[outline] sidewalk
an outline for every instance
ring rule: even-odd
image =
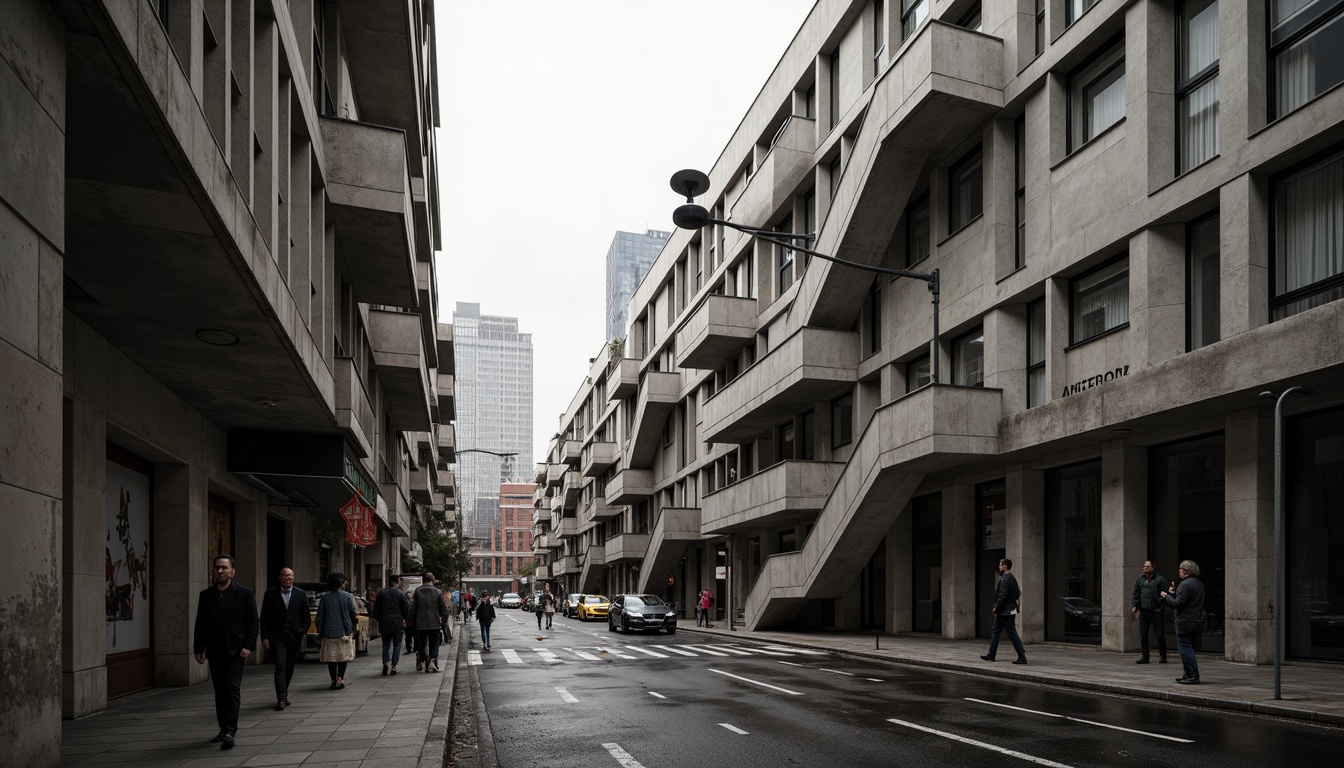
[[[227,752],[209,741],[217,732],[211,685],[207,682],[184,688],[155,688],[113,700],[106,711],[63,724],[62,766],[133,766],[137,768],[224,768],[232,766],[322,766],[326,768],[442,768],[462,636],[462,624],[453,624],[454,641],[440,648],[440,673],[416,673],[414,658],[403,653],[397,676],[381,676],[381,640],[373,640],[368,653],[348,664],[345,690],[330,690],[326,664],[310,660],[299,664],[289,691],[292,706],[281,712],[274,711],[273,667],[267,663],[245,668],[237,746]]]
[[[1150,665],[1136,665],[1137,654],[1106,653],[1095,647],[1053,643],[1026,645],[1029,665],[1013,665],[1011,648],[995,662],[982,661],[979,656],[987,651],[988,640],[948,640],[931,636],[825,632],[729,632],[722,621],[711,630],[680,622],[679,630],[748,642],[793,646],[837,652],[850,657],[877,659],[951,671],[1175,702],[1194,706],[1263,714],[1344,726],[1344,665],[1287,663],[1281,666],[1281,700],[1273,700],[1274,665],[1259,666],[1234,663],[1206,655],[1199,656],[1200,686],[1181,686],[1174,681],[1183,671],[1173,643],[1167,665],[1158,664],[1155,652]]]

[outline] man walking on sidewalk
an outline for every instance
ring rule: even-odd
[[[302,643],[310,622],[310,614],[305,590],[294,587],[295,574],[291,568],[283,568],[279,575],[279,586],[268,589],[263,597],[260,622],[262,642],[271,655],[275,666],[274,683],[277,700],[275,711],[281,711],[290,705],[288,694],[289,685],[293,678]]]
[[[1154,564],[1149,560],[1144,563],[1141,574],[1135,581],[1131,600],[1132,608],[1131,620],[1137,619],[1140,635],[1141,657],[1136,664],[1148,664],[1150,660],[1149,629],[1150,625],[1156,637],[1159,654],[1159,663],[1167,663],[1167,648],[1165,638],[1164,617],[1163,608],[1165,604],[1160,595],[1166,583],[1164,577],[1156,572]]]
[[[382,641],[382,675],[397,675],[397,666],[401,653],[401,647],[406,630],[410,612],[405,593],[401,588],[401,575],[393,575],[389,586],[378,591],[374,606],[375,613]]]
[[[423,668],[426,673],[440,671],[437,661],[442,629],[448,614],[448,609],[445,598],[441,590],[434,586],[434,575],[427,571],[423,576],[423,584],[413,593],[409,625],[414,626],[417,637],[417,669]]]
[[[1015,627],[1015,622],[1020,602],[1020,589],[1014,576],[1011,572],[1012,560],[1005,558],[1000,561],[999,566],[1000,577],[995,592],[995,603],[992,611],[994,616],[991,634],[991,642],[987,653],[979,657],[987,661],[994,661],[1001,633],[1006,631],[1017,654],[1014,664],[1027,664],[1024,648]]]
[[[253,591],[234,582],[235,564],[233,556],[221,554],[212,561],[215,584],[199,593],[197,613],[193,633],[194,654],[198,663],[205,664],[208,659],[219,732],[211,741],[221,744],[221,749],[228,750],[234,747],[240,707],[243,669],[247,658],[256,644],[259,632],[259,617]]]

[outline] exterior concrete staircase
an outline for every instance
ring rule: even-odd
[[[664,508],[654,526],[639,578],[639,592],[663,595],[667,576],[678,572],[678,566],[688,544],[701,541],[701,508]]]

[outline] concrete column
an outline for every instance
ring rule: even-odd
[[[1268,225],[1270,213],[1268,199],[1268,179],[1246,174],[1230,181],[1220,188],[1220,336],[1223,340],[1267,324],[1269,319],[1266,297],[1269,291],[1269,255]]]
[[[1003,400],[1010,411],[1023,407],[1026,402],[1026,362],[1027,330],[1025,305],[1013,305],[988,312],[984,318],[984,359],[985,387],[1003,389]]]
[[[942,608],[942,635],[949,639],[974,638],[976,610],[975,593],[975,551],[976,541],[975,488],[970,485],[954,485],[943,490],[941,500],[942,526]]]
[[[105,544],[106,427],[104,413],[77,399],[64,402],[64,442],[63,564],[61,582],[63,598],[61,645],[61,670],[62,715],[66,718],[80,717],[105,709],[107,704],[107,678],[104,628],[106,579],[102,566],[106,559]]]
[[[1226,584],[1236,586],[1225,593],[1225,657],[1231,661],[1259,664],[1273,663],[1274,536],[1273,523],[1274,495],[1274,423],[1272,406],[1235,412],[1225,417],[1225,550]]]
[[[195,684],[207,679],[207,667],[196,663],[192,653],[193,645],[192,631],[195,618],[198,593],[211,584],[210,563],[215,553],[206,552],[207,484],[205,472],[186,464],[156,464],[154,468],[154,539],[157,551],[174,554],[170,557],[156,558],[151,572],[155,602],[160,608],[153,613],[154,681],[158,686],[181,686]]]
[[[1184,241],[1184,225],[1151,226],[1130,239],[1131,325],[1142,347],[1143,360],[1149,367],[1183,354],[1186,346],[1185,325],[1185,307],[1186,263]]]
[[[914,606],[911,585],[913,550],[913,516],[911,510],[911,503],[907,501],[886,536],[886,562],[885,581],[887,613],[884,630],[890,633],[903,633],[912,631]]]
[[[1148,559],[1147,546],[1147,453],[1145,448],[1126,446],[1123,440],[1104,442],[1102,456],[1102,649],[1124,652],[1139,650],[1138,626],[1130,619],[1130,601],[1134,579],[1142,572],[1143,562]]]
[[[1023,610],[1018,619],[1018,630],[1025,644],[1044,641],[1045,574],[1045,539],[1044,476],[1043,472],[1024,470],[1020,465],[1008,468],[1005,477],[1006,517],[1005,546],[1006,556],[1013,561],[1013,571],[1022,592]]]

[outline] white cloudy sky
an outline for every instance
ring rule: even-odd
[[[535,353],[534,451],[538,460],[604,341],[605,254],[615,231],[671,230],[671,210],[682,201],[667,186],[672,173],[688,166],[708,171],[808,13],[815,0],[437,0],[435,7],[438,29],[441,128],[438,135],[443,244],[439,257],[440,317],[447,322],[457,302],[479,302],[483,313],[519,317],[522,331],[532,333]]]

